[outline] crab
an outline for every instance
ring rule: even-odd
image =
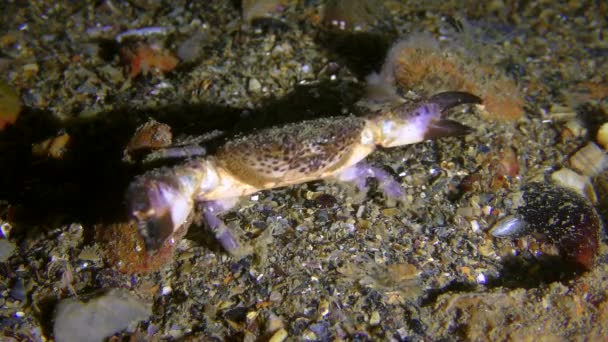
[[[448,110],[462,104],[481,104],[481,99],[471,93],[453,91],[439,93],[428,98],[400,104],[388,110],[381,110],[362,116],[330,117],[290,124],[280,127],[261,130],[249,135],[237,137],[224,143],[214,155],[194,158],[176,166],[154,169],[136,178],[129,186],[126,196],[129,216],[136,221],[147,251],[152,252],[164,246],[174,244],[186,231],[192,219],[195,205],[201,203],[203,218],[223,248],[234,255],[241,247],[238,236],[222,222],[219,216],[237,204],[239,198],[264,190],[318,180],[334,180],[353,183],[362,191],[367,191],[366,180],[370,177],[377,178],[379,190],[387,197],[399,199],[405,196],[400,183],[384,170],[364,163],[363,159],[379,147],[393,147],[416,143],[431,139],[468,133],[471,128],[444,117]]]

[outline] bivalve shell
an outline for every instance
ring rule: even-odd
[[[528,230],[545,236],[550,242],[555,244],[566,259],[574,262],[586,269],[590,269],[593,265],[599,251],[600,241],[600,234],[602,227],[601,219],[595,209],[586,199],[571,191],[551,184],[539,183],[529,183],[522,187],[525,204],[517,208],[517,216],[523,219],[528,226]]]

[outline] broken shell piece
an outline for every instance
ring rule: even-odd
[[[524,219],[518,216],[507,216],[497,222],[489,231],[492,236],[500,238],[504,238],[508,237],[513,238],[520,237],[528,233],[528,225]]]
[[[565,129],[574,137],[581,137],[587,134],[587,129],[579,118],[575,118],[568,121],[564,124]],[[564,134],[563,131],[562,134]]]
[[[129,75],[132,79],[141,74],[147,75],[150,71],[156,74],[162,74],[173,70],[178,65],[179,61],[172,53],[158,46],[141,44],[136,47],[134,51],[126,47],[121,50],[122,55],[130,70]]]
[[[154,150],[170,146],[172,142],[172,136],[171,127],[163,123],[158,122],[153,119],[151,119],[143,125],[139,126],[127,145],[124,151],[125,160],[131,160],[134,156],[144,152],[149,152],[150,150]]]
[[[598,143],[606,150],[608,150],[608,121],[600,126],[599,130],[598,130],[596,138]]]
[[[558,171],[554,172],[551,176],[552,181],[558,185],[572,190],[576,192],[589,200],[593,205],[597,204],[597,196],[588,176],[581,175],[570,169],[565,168]]]
[[[604,151],[599,146],[592,142],[590,142],[570,157],[569,162],[573,169],[584,175],[592,177],[596,176],[606,169],[608,162],[608,157]]]
[[[67,151],[67,146],[70,140],[70,134],[64,133],[55,137],[47,139],[41,142],[32,145],[32,155],[36,157],[48,157],[56,159],[62,159]]]

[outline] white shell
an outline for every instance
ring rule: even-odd
[[[594,205],[597,204],[597,196],[588,176],[583,176],[570,169],[564,168],[560,170],[555,172],[551,175],[551,179],[558,185],[568,188],[577,192],[591,201]]]
[[[569,158],[570,165],[573,169],[584,175],[592,177],[596,176],[606,169],[608,165],[608,157],[604,151],[599,146],[592,142],[590,142],[575,153]]]
[[[516,216],[506,216],[497,222],[488,232],[493,236],[499,238],[510,238],[519,237],[525,235],[527,231],[528,225],[523,218]]]

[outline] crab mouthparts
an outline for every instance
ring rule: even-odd
[[[134,212],[134,215],[137,219],[138,230],[144,241],[147,251],[154,251],[159,249],[164,243],[174,232],[174,225],[170,213],[166,212],[161,215],[153,215],[142,218],[138,218]]]
[[[175,202],[174,189],[160,181],[156,180],[143,179],[133,184],[128,191],[127,196],[127,202],[130,209],[129,216],[137,222],[138,230],[144,241],[147,252],[158,250],[174,232],[175,228],[174,216],[172,210],[175,205]]]

